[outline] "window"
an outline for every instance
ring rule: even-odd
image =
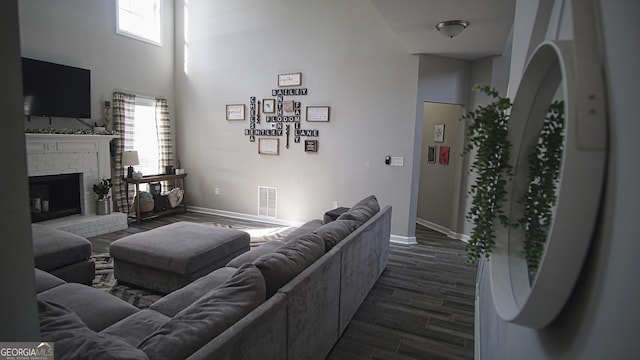
[[[162,16],[160,0],[116,0],[117,26],[117,33],[123,35],[162,46]]]
[[[131,149],[124,150],[137,150],[140,164],[135,167],[136,171],[140,171],[144,175],[154,175],[160,173],[159,168],[158,139],[156,121],[155,100],[137,96],[135,105],[134,136],[133,144]]]

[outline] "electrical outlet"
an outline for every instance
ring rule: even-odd
[[[220,193],[220,189],[217,187],[215,187],[214,190],[215,195],[219,195]]]
[[[334,209],[338,208],[338,202],[336,201],[332,201],[332,209]]]
[[[404,162],[404,157],[391,157],[390,165],[393,166],[397,166],[402,167]]]

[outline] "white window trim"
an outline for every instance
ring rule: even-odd
[[[125,30],[120,29],[120,18],[119,13],[120,5],[119,7],[120,0],[116,0],[115,3],[116,27],[116,33],[120,35],[151,44],[161,47],[163,46],[163,33],[164,15],[163,10],[162,1],[158,2],[159,6],[160,22],[160,41],[158,42],[153,40],[136,34]]]

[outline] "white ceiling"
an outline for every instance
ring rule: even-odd
[[[495,55],[502,54],[513,23],[515,4],[515,0],[371,0],[383,18],[406,46],[409,52],[413,54],[428,54],[468,60],[473,60]],[[435,27],[438,22],[457,19],[470,21],[470,25],[459,35],[453,38],[448,38],[439,33]]]

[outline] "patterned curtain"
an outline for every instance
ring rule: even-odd
[[[129,213],[128,200],[132,199],[135,193],[132,186],[127,195],[126,184],[123,179],[125,175],[125,171],[122,162],[122,155],[125,149],[129,150],[133,149],[134,130],[135,95],[116,92],[113,95],[112,109],[113,107],[113,125],[119,136],[113,140],[114,145],[113,158],[113,169],[112,177],[113,187],[112,191],[114,199],[114,210],[125,213]]]
[[[159,174],[165,174],[165,167],[174,164],[171,134],[168,103],[166,99],[156,99],[155,105],[157,134],[158,139],[159,167]]]

